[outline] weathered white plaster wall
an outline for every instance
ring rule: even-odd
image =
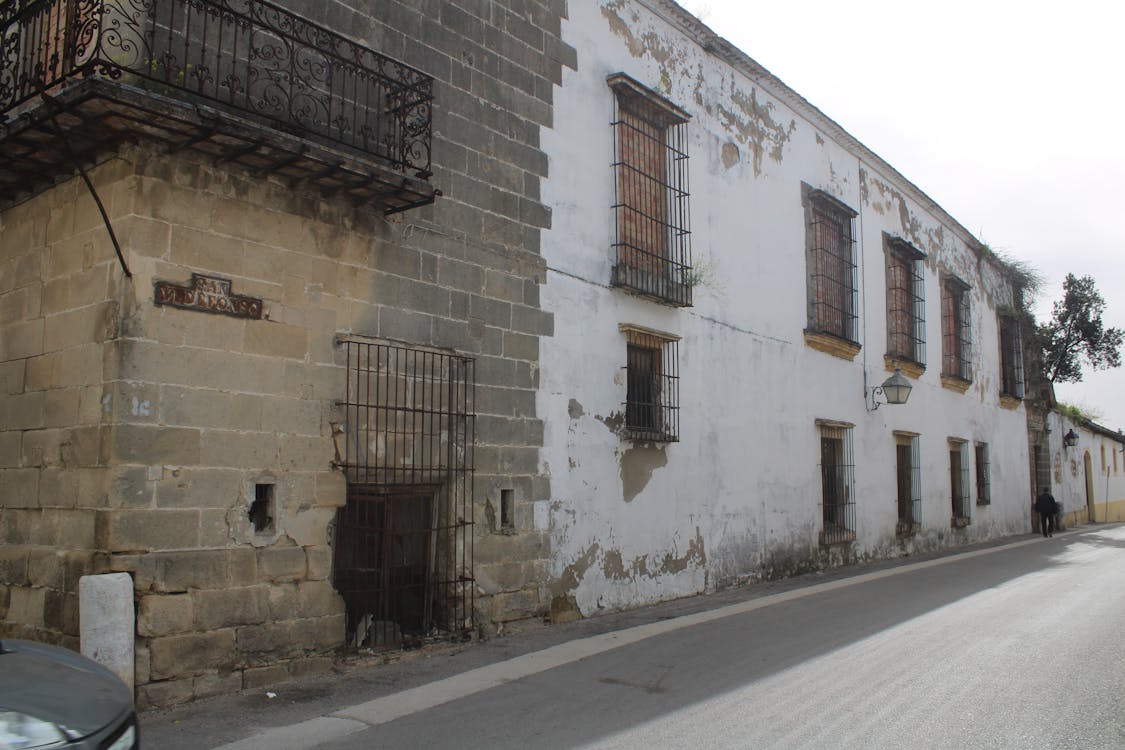
[[[1125,454],[1121,453],[1125,445],[1125,438],[1115,438],[1057,412],[1050,412],[1047,417],[1053,486],[1052,491],[1062,508],[1068,523],[1084,522],[1125,521]],[[1063,436],[1072,428],[1079,437],[1077,444],[1071,448],[1064,445]]]
[[[552,227],[542,240],[548,271],[542,304],[555,314],[555,336],[543,339],[538,410],[546,424],[543,470],[552,476],[551,533],[555,599],[569,599],[584,614],[698,592],[744,579],[779,575],[848,559],[892,555],[1028,531],[1029,483],[1025,409],[1000,407],[997,307],[1012,303],[1011,290],[989,260],[979,258],[970,235],[897,173],[761,70],[755,81],[691,39],[664,2],[661,17],[637,0],[600,0],[570,4],[563,38],[578,50],[578,65],[556,89],[555,128],[544,132],[543,146],[551,161],[543,201],[553,207]],[[691,308],[668,308],[609,287],[613,236],[613,96],[605,77],[618,71],[630,75],[689,112],[691,220],[694,265],[703,272]],[[801,182],[830,193],[857,211],[861,354],[849,362],[806,345],[806,259]],[[907,404],[866,411],[863,389],[887,378],[883,231],[904,238],[927,254],[925,276],[927,366]],[[620,437],[626,394],[624,322],[683,337],[679,345],[680,442],[644,445]],[[856,542],[850,547],[820,550],[819,418],[853,423],[857,499]],[[952,272],[972,285],[973,384],[964,395],[941,386],[940,271]],[[992,503],[972,508],[972,523],[962,531],[951,529],[949,437],[990,445]],[[896,540],[895,429],[921,434],[922,532],[905,543]]]

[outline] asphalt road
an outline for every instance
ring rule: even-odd
[[[219,733],[229,750],[333,748],[735,748],[1125,748],[1125,526],[1096,527],[924,562],[889,567],[791,588],[566,642],[395,690],[343,697],[256,731]]]

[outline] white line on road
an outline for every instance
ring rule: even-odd
[[[472,670],[414,688],[338,710],[330,715],[258,733],[236,742],[219,746],[213,750],[305,750],[325,741],[344,736],[554,668],[666,633],[753,611],[777,604],[893,576],[990,554],[1041,542],[1036,538],[881,570],[817,584],[704,611],[566,642],[552,647]]]
[[[261,748],[269,748],[273,750],[304,750],[315,747],[322,742],[341,738],[359,731],[370,728],[368,724],[358,721],[327,716],[322,716],[295,724],[275,728],[254,734],[244,739],[220,746],[224,750],[257,750]]]

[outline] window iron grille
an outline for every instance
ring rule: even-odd
[[[923,261],[924,255],[902,240],[888,238],[886,252],[887,315],[887,355],[920,363],[925,363],[925,315]]]
[[[1034,444],[1032,454],[1034,473],[1036,481],[1036,487],[1033,488],[1033,494],[1037,494],[1045,490],[1050,491],[1052,486],[1051,479],[1051,472],[1050,459],[1049,455],[1040,444]]]
[[[1020,399],[1024,398],[1024,376],[1021,335],[1018,319],[1012,316],[1001,316],[999,323],[1000,331],[1001,391],[1002,395]]]
[[[475,427],[474,398],[475,387],[474,360],[468,357],[389,344],[348,339],[340,342],[346,350],[346,397],[340,404],[344,418],[344,450],[339,462],[348,482],[347,504],[338,511],[335,529],[335,582],[346,603],[348,640],[356,646],[381,647],[424,635],[435,629],[465,637],[473,628],[474,587],[473,490]]]
[[[635,293],[677,306],[690,306],[692,302],[687,124],[689,116],[677,107],[622,73],[607,79],[615,94],[615,116],[613,120],[615,200],[613,207],[616,226],[612,283]]]
[[[672,442],[679,440],[679,406],[678,339],[637,328],[625,326],[627,359],[626,364],[626,396],[625,409],[627,434],[633,439]]]
[[[991,500],[990,489],[990,474],[989,449],[987,444],[980,443],[975,446],[975,458],[977,497],[977,505],[989,505]]]
[[[971,318],[969,286],[957,278],[949,277],[943,285],[942,294],[943,374],[967,381],[971,380]]]
[[[970,518],[970,509],[969,500],[970,496],[968,446],[965,442],[950,440],[949,447],[950,467],[951,506],[952,525],[956,527],[968,525]]]
[[[854,343],[858,342],[857,269],[853,225],[855,213],[833,198],[819,191],[814,191],[810,194],[807,208],[808,224],[807,234],[809,330],[834,336]]]
[[[854,464],[851,428],[821,425],[819,433],[820,439],[820,456],[822,528],[819,541],[822,546],[855,541],[855,489]]]
[[[900,536],[908,536],[918,531],[921,523],[921,478],[919,436],[896,435],[896,462],[898,521],[895,532]]]

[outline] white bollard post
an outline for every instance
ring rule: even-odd
[[[107,574],[84,576],[79,580],[79,608],[81,653],[105,666],[116,674],[133,690],[134,686],[135,638],[135,615],[133,597],[133,580],[128,573]]]

